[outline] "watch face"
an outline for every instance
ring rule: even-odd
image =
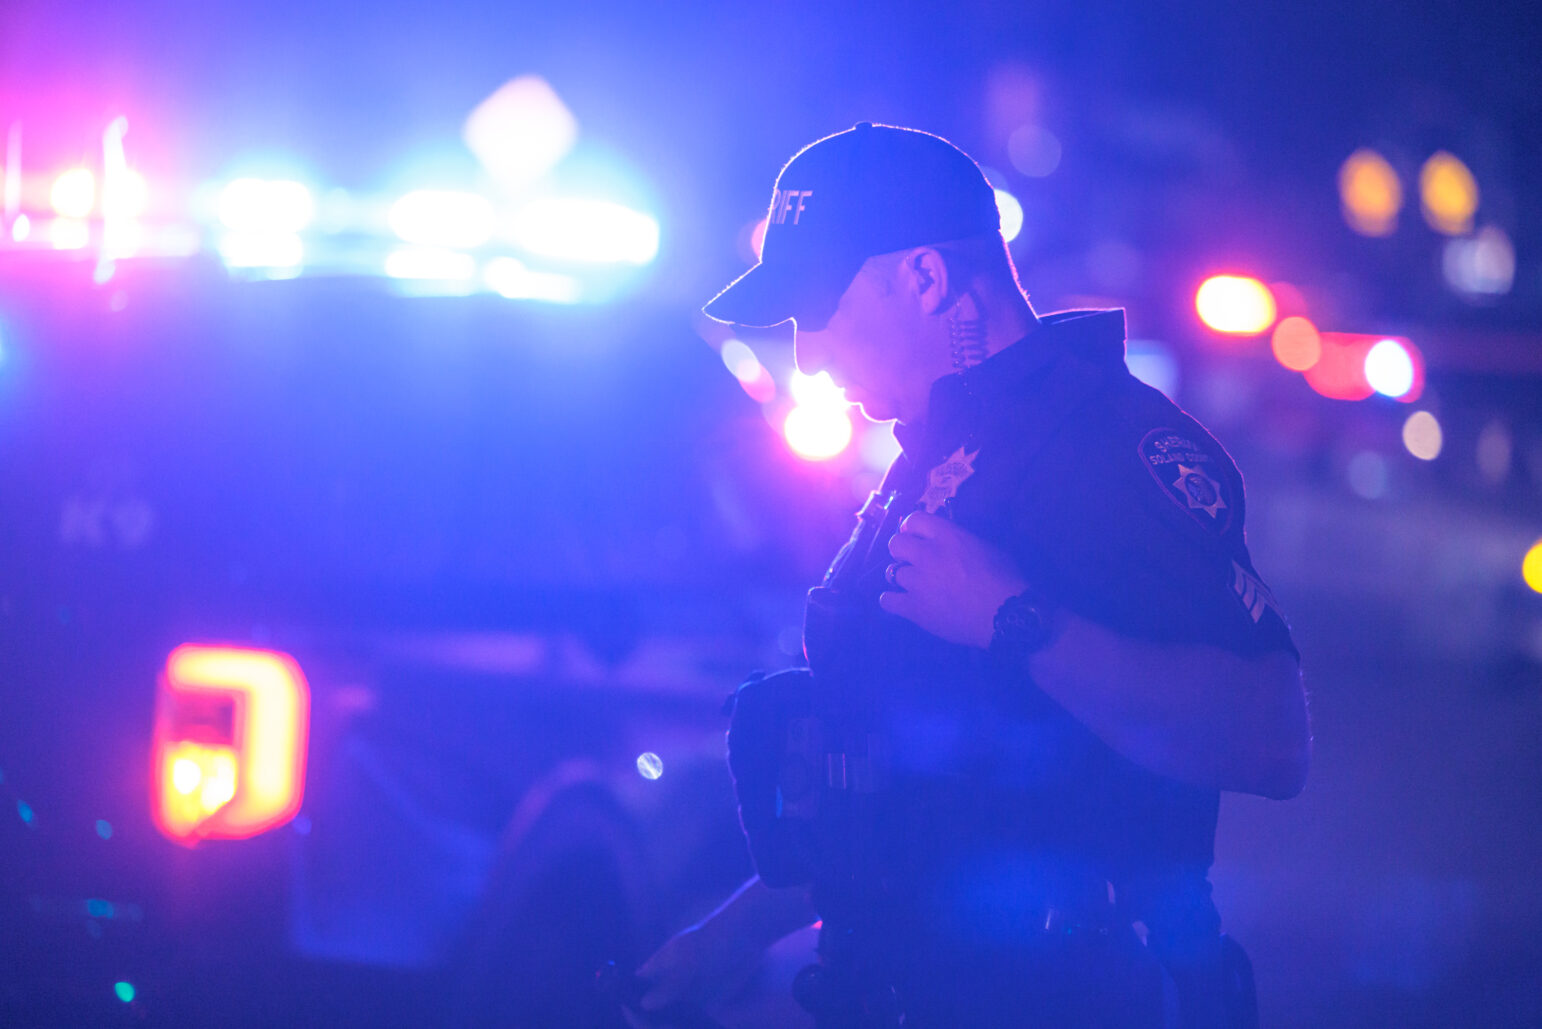
[[[1008,598],[997,613],[990,649],[1019,657],[1026,656],[1043,648],[1050,641],[1050,621],[1035,598],[1027,594]]]

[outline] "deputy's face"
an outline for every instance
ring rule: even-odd
[[[836,310],[823,325],[809,328],[809,319],[795,319],[795,361],[800,371],[810,375],[827,370],[835,383],[844,389],[848,400],[860,405],[868,419],[910,421],[922,417],[931,379],[926,377],[914,351],[914,302],[894,281],[893,268],[869,266],[859,273],[842,296]]]

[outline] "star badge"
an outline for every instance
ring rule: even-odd
[[[1185,498],[1191,510],[1203,510],[1213,519],[1218,517],[1219,510],[1227,507],[1223,497],[1220,484],[1213,479],[1201,468],[1178,463],[1178,478],[1171,485]]]
[[[974,473],[973,462],[979,451],[968,453],[961,447],[929,472],[927,487],[921,498],[921,504],[929,514],[935,514],[945,503],[956,495],[959,486]]]

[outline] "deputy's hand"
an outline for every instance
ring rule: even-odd
[[[695,1005],[713,1005],[741,989],[758,964],[762,952],[715,931],[710,922],[685,930],[670,939],[637,970],[637,976],[650,984],[639,1002],[644,1011],[657,1011],[681,1001]],[[633,1025],[639,1024],[628,1016]]]
[[[1029,586],[1010,557],[987,542],[939,516],[918,511],[905,518],[888,547],[895,562],[889,570],[890,583],[900,588],[880,593],[880,607],[951,643],[987,648],[993,633],[995,614],[1004,600],[1024,591]]]

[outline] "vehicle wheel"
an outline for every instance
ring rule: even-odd
[[[641,850],[625,813],[599,782],[575,781],[535,792],[531,804],[522,804],[510,826],[462,954],[451,974],[453,1024],[519,1029],[609,1029],[626,1025],[614,1011],[609,1011],[595,989],[595,972],[608,960],[628,969],[636,965],[646,920]]]

